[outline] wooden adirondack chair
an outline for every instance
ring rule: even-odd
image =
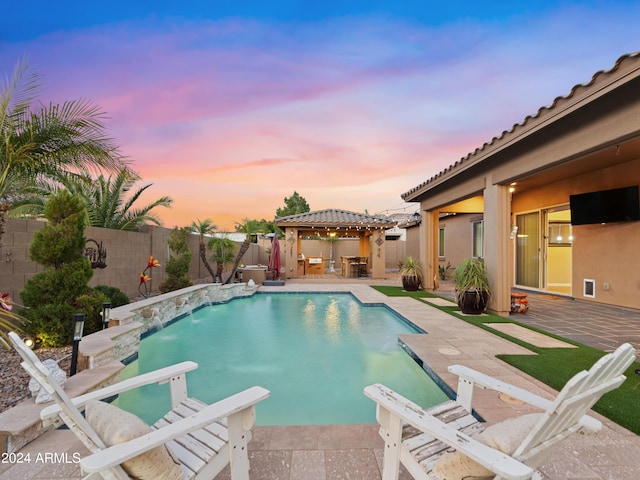
[[[37,357],[14,332],[9,332],[9,338],[23,360],[22,366],[54,399],[55,403],[42,410],[41,417],[45,425],[66,424],[93,454],[79,460],[83,472],[91,474],[88,478],[129,479],[129,472],[143,460],[154,468],[164,468],[164,478],[212,479],[229,463],[233,480],[249,480],[249,465],[247,445],[251,438],[250,430],[255,422],[255,404],[269,396],[270,392],[264,388],[255,386],[210,405],[188,397],[185,373],[198,367],[195,362],[185,362],[131,378],[105,388],[71,399],[49,374]],[[143,424],[140,434],[129,440],[110,446],[114,441],[103,437],[110,436],[119,437],[141,419],[98,400],[110,398],[120,393],[152,383],[169,383],[172,409],[151,428]],[[101,414],[105,429],[102,436],[96,426],[90,424],[91,417],[100,418]],[[160,478],[160,474],[147,472],[148,478]],[[80,413],[86,408],[86,418]],[[118,424],[118,418],[123,418],[123,424]],[[176,474],[168,477],[168,471]],[[90,409],[96,412],[90,415]]]
[[[384,386],[377,384],[365,387],[365,394],[376,402],[380,434],[385,441],[383,480],[398,479],[400,461],[415,479],[439,479],[480,478],[519,479],[542,478],[535,470],[550,452],[553,445],[574,433],[582,431],[599,432],[602,423],[585,414],[602,395],[620,386],[626,378],[622,373],[635,361],[635,349],[629,344],[623,344],[614,352],[604,356],[587,371],[580,372],[568,381],[556,398],[552,401],[463,366],[458,365],[450,366],[449,371],[459,376],[457,398],[426,410]],[[512,418],[486,428],[471,413],[474,387],[491,389],[521,400],[544,411]]]

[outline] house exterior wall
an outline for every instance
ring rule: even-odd
[[[447,168],[403,195],[405,201],[420,202],[422,217],[420,252],[424,264],[431,265],[437,261],[433,222],[426,225],[424,219],[447,211],[478,212],[476,208],[467,208],[466,203],[473,199],[482,199],[484,219],[484,253],[492,294],[490,308],[501,314],[508,314],[510,290],[514,285],[515,242],[510,237],[517,213],[569,205],[569,195],[640,184],[640,130],[640,54],[634,53],[620,57],[613,68],[597,72],[588,83],[574,86],[567,96],[556,98],[550,106],[542,108]],[[574,297],[640,309],[640,298],[637,294],[640,283],[636,259],[640,222],[625,224],[576,226],[573,231],[571,283]],[[595,298],[584,297],[581,286],[585,278],[595,280]]]
[[[640,222],[601,224],[572,226],[573,239],[571,265],[571,296],[591,301],[640,309],[640,299],[637,293],[640,286],[640,256],[636,254],[640,241]],[[515,192],[512,201],[512,212],[516,214],[569,204],[569,195],[573,194],[617,188],[640,184],[640,159],[549,184],[523,193]],[[595,280],[595,298],[585,297],[583,293],[583,283],[585,279]]]
[[[472,256],[472,222],[478,220],[482,220],[482,215],[472,214],[460,214],[453,216],[449,216],[440,220],[439,227],[444,227],[445,243],[444,249],[445,257],[439,257],[439,264],[445,266],[449,262],[454,269],[463,259]]]

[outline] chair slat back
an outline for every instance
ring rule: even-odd
[[[582,371],[578,373],[567,382],[550,407],[514,453],[514,457],[526,462],[529,466],[536,467],[544,458],[549,451],[549,447],[581,429],[580,419],[604,394],[620,386],[626,378],[623,373],[635,361],[635,350],[629,343],[621,345],[615,352],[606,355],[593,365],[589,371]]]
[[[62,410],[60,415],[65,422],[83,442],[87,448],[93,452],[95,452],[106,447],[100,438],[90,426],[63,389],[51,376],[42,363],[31,349],[25,345],[18,335],[14,332],[9,332],[9,337],[15,349],[21,357],[23,361],[21,365],[51,396],[55,402],[59,405]]]

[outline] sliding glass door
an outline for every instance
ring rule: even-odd
[[[534,288],[540,288],[540,254],[541,250],[540,219],[540,212],[534,212],[516,216],[517,233],[516,234],[516,284],[522,286],[526,286]]]

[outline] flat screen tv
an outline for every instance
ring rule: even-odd
[[[570,197],[571,225],[599,224],[617,222],[621,222],[636,221],[640,220],[640,208],[639,189],[637,185],[623,188],[572,195]]]

